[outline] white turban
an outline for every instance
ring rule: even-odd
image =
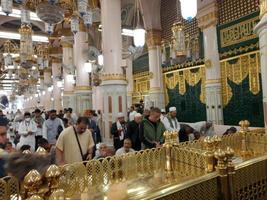
[[[125,117],[124,114],[125,113],[121,113],[121,112],[117,114],[117,118],[120,118]]]
[[[134,116],[134,118],[142,117],[143,116],[139,113],[136,113]]]
[[[176,111],[176,107],[170,107],[169,110],[169,112],[173,112]]]
[[[161,113],[166,113],[166,110],[165,109],[161,109]]]

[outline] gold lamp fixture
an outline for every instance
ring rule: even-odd
[[[181,56],[185,56],[186,54],[185,38],[184,29],[184,24],[183,26],[182,22],[176,22],[178,23],[174,23],[172,29],[173,36],[174,48],[177,57]]]

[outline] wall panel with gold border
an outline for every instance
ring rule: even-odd
[[[260,64],[260,58],[259,51],[254,51],[248,53],[226,59],[220,61],[222,82],[223,103],[224,109],[224,123],[231,125],[237,125],[239,121],[243,119],[247,119],[251,122],[252,126],[263,126],[263,116],[262,93],[261,87]]]
[[[180,69],[164,73],[163,78],[164,76],[164,86],[166,103],[168,108],[174,105],[177,109],[178,115],[178,120],[184,122],[194,122],[206,120],[205,95],[205,65],[199,65],[191,67],[188,68]]]

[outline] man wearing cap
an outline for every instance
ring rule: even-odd
[[[37,129],[35,137],[36,139],[36,149],[38,148],[38,144],[37,146],[39,139],[41,139],[43,137],[43,133],[42,130],[43,124],[45,120],[44,119],[41,115],[41,110],[37,108],[34,112],[35,116],[34,114],[34,119],[33,119],[37,126]]]
[[[24,116],[24,120],[19,124],[18,134],[20,135],[20,141],[17,146],[19,148],[23,146],[24,145],[28,145],[31,147],[31,151],[34,152],[35,150],[35,135],[37,131],[37,126],[35,122],[31,119],[31,115],[29,112],[25,112]]]
[[[123,141],[125,138],[127,129],[127,125],[125,121],[125,117],[123,113],[118,113],[117,117],[117,121],[116,122],[112,124],[111,130],[111,134],[113,137],[114,146],[115,150],[117,150],[123,146]]]
[[[176,117],[177,113],[176,111],[176,107],[170,107],[169,110],[169,114],[165,117],[163,121],[162,121],[166,129],[166,130],[170,131],[174,131],[179,132],[180,128],[180,125]]]
[[[140,135],[140,131],[141,123],[143,118],[141,114],[140,113],[136,113],[134,117],[134,120],[128,123],[127,132],[126,137],[130,139],[132,144],[132,148],[137,151],[141,150],[141,144]]]
[[[166,117],[166,110],[165,109],[161,109],[161,115],[160,120],[163,121]]]

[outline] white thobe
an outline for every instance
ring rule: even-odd
[[[170,122],[168,118],[169,117],[164,117],[162,121],[164,125],[166,130],[170,131],[174,131],[179,132],[180,128],[180,124],[177,119],[178,118],[172,118],[170,119],[172,123],[173,127],[172,127]]]
[[[174,131],[178,133],[179,134],[180,128],[180,124],[175,116],[175,118],[172,118],[170,119],[172,123],[173,127],[172,127],[170,122],[167,116],[166,116],[162,119],[162,123],[164,124],[166,130],[169,131]],[[179,142],[179,136],[177,138],[177,142]]]
[[[20,141],[17,146],[18,146],[18,148],[22,147],[23,145],[27,145],[31,146],[31,151],[34,152],[35,150],[35,135],[37,131],[37,127],[36,123],[32,120],[30,122],[26,122],[24,119],[19,125],[18,133],[21,137],[20,136]],[[28,135],[28,132],[32,132],[32,134],[30,135]]]

